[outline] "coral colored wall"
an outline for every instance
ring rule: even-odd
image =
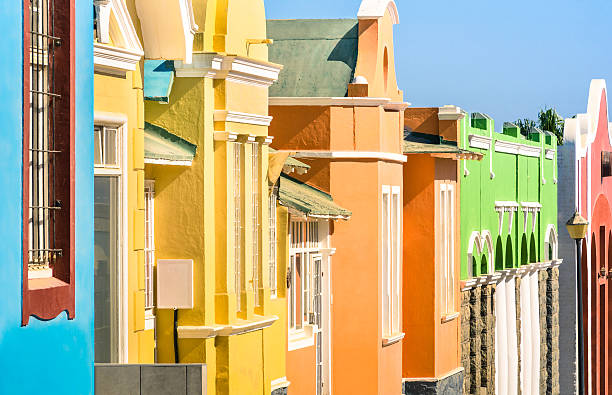
[[[316,348],[313,346],[303,348],[287,352],[287,378],[291,383],[287,392],[291,395],[316,394]]]
[[[0,381],[0,394],[65,394],[69,393],[92,394],[94,349],[93,325],[93,192],[93,52],[91,39],[92,19],[91,3],[75,1],[76,70],[75,75],[76,97],[76,164],[75,283],[76,311],[74,320],[69,320],[64,312],[51,321],[41,321],[32,316],[27,326],[21,327],[22,261],[22,171],[23,51],[20,44],[23,40],[23,1],[11,1],[4,4],[0,19],[3,29],[3,38],[0,42],[3,57],[0,63],[0,93],[4,100],[0,112],[3,121],[0,127],[0,154],[2,158],[0,177],[3,186],[0,190],[0,204],[2,211],[0,222],[0,247],[4,253],[0,267],[0,297],[3,301],[0,317],[0,367],[3,377]]]

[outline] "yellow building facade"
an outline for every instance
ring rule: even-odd
[[[152,291],[147,285],[145,269],[144,232],[144,144],[143,52],[133,0],[94,0],[94,99],[95,181],[95,334],[96,362],[131,363],[154,363],[154,323],[150,316],[150,309],[145,309],[145,293]]]
[[[270,242],[270,191],[268,177],[268,129],[271,119],[268,115],[268,88],[278,77],[281,66],[267,62],[266,24],[263,0],[179,1],[173,4],[159,0],[136,0],[136,7],[142,30],[146,61],[144,77],[145,94],[144,183],[147,187],[147,224],[153,222],[153,241],[155,261],[179,259],[193,262],[193,308],[177,310],[178,363],[206,363],[208,392],[218,394],[269,394],[281,391],[289,384],[285,377],[286,321],[286,302],[272,284],[281,284],[284,268],[269,263],[277,245]],[[155,315],[156,325],[157,363],[176,362],[174,312],[169,309],[158,309]]]

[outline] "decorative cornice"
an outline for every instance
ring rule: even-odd
[[[263,145],[270,145],[272,142],[274,138],[274,136],[256,136],[256,138],[257,142]]]
[[[243,57],[233,56],[226,56],[214,53],[205,53],[201,54],[193,54],[192,64],[186,64],[180,60],[175,62],[176,77],[192,77],[219,79],[224,79],[231,82],[248,85],[262,87],[269,87],[276,81],[283,66],[273,63],[260,61]]]
[[[444,120],[455,121],[463,119],[466,115],[464,111],[460,107],[452,105],[446,105],[439,108],[438,116],[439,120]]]
[[[545,152],[545,158],[551,160],[553,160],[555,157],[555,150],[553,149],[546,149]]]
[[[136,51],[129,49],[120,48],[98,43],[94,43],[94,70],[98,72],[104,72],[116,74],[125,74],[126,72],[135,70],[143,55],[141,51]]]
[[[390,102],[384,105],[383,104],[383,108],[388,111],[395,111],[399,112],[404,111],[411,105],[411,103],[405,102]]]
[[[376,160],[405,163],[407,159],[406,155],[400,154],[383,152],[355,151],[289,151],[296,153],[292,156],[296,158],[318,158],[346,160],[354,159],[355,160]],[[287,151],[280,150],[277,152],[285,152]]]
[[[253,114],[234,111],[222,110],[215,110],[213,118],[214,122],[230,122],[246,124],[261,126],[269,126],[273,118],[272,116]]]
[[[179,338],[186,339],[204,339],[219,336],[229,336],[238,335],[266,328],[272,325],[279,318],[276,316],[270,316],[266,317],[260,316],[254,320],[238,320],[237,323],[230,325],[193,326],[178,326],[177,330]]]
[[[238,135],[237,133],[222,131],[215,131],[213,137],[214,141],[221,141],[234,142],[238,139]]]
[[[541,154],[541,148],[524,144],[513,142],[506,141],[502,140],[495,140],[495,151],[498,152],[531,157],[539,157]]]
[[[391,104],[390,98],[355,97],[269,97],[269,106],[343,106],[366,107],[376,107]]]
[[[520,205],[516,202],[512,201],[495,201],[495,210],[498,211],[506,211],[504,212],[517,211],[519,206]]]
[[[490,137],[472,134],[471,133],[468,137],[470,147],[488,150],[490,149],[491,145],[492,138]]]

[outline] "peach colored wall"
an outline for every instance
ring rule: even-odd
[[[287,354],[287,380],[291,383],[288,389],[288,395],[299,395],[316,394],[316,348],[313,346],[290,351]]]
[[[437,135],[439,130],[438,108],[409,108],[405,110],[405,127],[413,131],[417,131],[423,133]]]
[[[274,119],[269,128],[269,135],[274,137],[273,147],[289,147],[296,150],[324,150],[330,148],[330,108],[321,106],[270,106],[269,113]],[[291,130],[291,133],[287,133],[286,130]]]
[[[404,378],[431,377],[435,375],[435,340],[436,288],[434,215],[435,191],[434,185],[435,171],[435,160],[427,155],[408,155],[408,161],[404,164],[403,177],[404,192],[403,255],[403,327],[405,335],[403,346],[403,366],[402,373]]]

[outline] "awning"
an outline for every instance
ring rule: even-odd
[[[404,137],[403,146],[403,153],[408,155],[411,154],[429,154],[434,157],[458,160],[462,159],[469,160],[481,160],[483,156],[479,153],[459,148],[456,142],[444,140],[441,136],[414,132],[407,132]]]
[[[279,189],[279,204],[295,210],[309,217],[318,218],[345,219],[349,219],[353,213],[335,204],[331,195],[286,175],[282,174],[280,178]]]
[[[185,140],[173,134],[162,128],[149,123],[145,123],[144,139],[145,157],[145,163],[152,164],[174,165],[183,166],[191,166],[193,160],[195,156],[197,147]]]
[[[168,104],[171,91],[174,79],[174,62],[165,60],[145,60],[144,69],[144,96],[145,100],[161,102],[161,103]]]

